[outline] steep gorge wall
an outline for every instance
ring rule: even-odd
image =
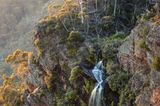
[[[65,2],[58,12],[51,11],[50,15],[41,20],[36,26],[33,40],[34,44],[33,58],[28,60],[27,65],[22,82],[20,82],[20,85],[25,83],[25,86],[21,88],[23,92],[20,94],[21,99],[17,100],[20,105],[33,106],[87,106],[89,97],[91,92],[94,87],[95,81],[91,74],[91,70],[98,60],[103,59],[104,65],[104,70],[108,79],[105,89],[104,96],[105,103],[110,106],[143,106],[143,102],[145,106],[151,103],[157,103],[157,90],[159,93],[159,74],[158,70],[154,71],[151,71],[150,62],[150,55],[154,57],[157,52],[154,47],[158,48],[158,39],[157,41],[156,46],[151,46],[154,41],[159,37],[159,26],[154,25],[155,21],[148,20],[145,22],[139,23],[137,27],[133,29],[130,36],[126,38],[126,31],[122,28],[116,26],[117,19],[121,20],[117,22],[125,22],[123,25],[127,24],[123,19],[112,16],[114,3],[110,1],[109,6],[111,6],[111,12],[110,16],[102,7],[104,1],[100,0],[100,5],[99,9],[103,11],[101,15],[98,13],[86,14],[81,14],[79,4],[75,0],[70,0]],[[127,9],[125,6],[128,6],[128,0],[124,0],[119,3],[127,2],[122,11],[123,14]],[[86,19],[83,25],[81,21],[81,15]],[[95,5],[93,1],[90,0],[88,9],[91,5]],[[156,38],[156,39],[150,39],[153,32]],[[14,55],[19,54],[19,50],[12,54],[15,59]],[[142,11],[139,13],[142,13],[146,5],[141,7]],[[101,21],[96,22],[95,16]],[[143,40],[143,43],[138,44],[139,40]],[[117,27],[118,31],[110,29]],[[90,26],[88,30],[87,30],[88,22]],[[13,101],[9,97],[8,102]],[[142,1],[139,5],[144,5]],[[97,39],[99,33],[99,43]],[[148,52],[149,58],[146,56]],[[155,62],[157,66],[157,58]],[[10,83],[7,79],[6,83]],[[130,28],[134,26],[135,22]],[[149,27],[145,28],[147,24]],[[144,98],[148,98],[145,101]],[[8,95],[11,94],[7,92]],[[159,17],[158,22],[159,24]]]

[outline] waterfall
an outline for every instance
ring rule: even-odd
[[[103,62],[101,61],[97,63],[92,71],[93,74],[97,82],[97,83],[91,94],[89,101],[89,106],[105,106],[103,95],[105,83],[105,74],[102,69]]]

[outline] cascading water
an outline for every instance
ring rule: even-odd
[[[102,69],[103,62],[101,61],[97,63],[92,71],[92,72],[94,76],[97,81],[97,83],[91,94],[89,102],[89,106],[105,106],[105,104],[103,98],[103,94],[105,83],[105,74]]]

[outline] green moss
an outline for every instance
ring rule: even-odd
[[[90,94],[94,87],[94,84],[92,82],[85,79],[85,85],[83,87],[87,93],[88,94]]]
[[[152,69],[157,70],[155,71],[159,71],[160,69],[160,56],[155,56],[152,60]]]
[[[150,29],[149,26],[144,26],[142,30],[142,31],[139,32],[140,36],[144,38],[146,38],[146,37],[148,34]]]
[[[147,44],[146,45],[145,39],[144,41],[143,39],[139,41],[139,45],[141,49],[142,48],[147,51],[151,51]]]
[[[78,77],[81,72],[81,70],[79,66],[74,67],[71,71],[71,76],[70,74],[69,80],[71,84],[75,81],[76,81]]]
[[[132,92],[128,85],[125,86],[125,87],[121,92],[119,99],[119,104],[118,105],[120,106],[124,106],[128,105],[132,106],[134,101],[135,101],[135,99],[136,95]]]
[[[68,48],[67,55],[71,57],[76,56],[77,51],[78,50],[74,48],[70,48],[69,50]]]
[[[65,95],[65,99],[68,101],[72,102],[76,100],[77,98],[75,91],[71,89],[68,89]]]
[[[43,51],[40,47],[37,47],[38,55],[39,58],[42,54],[42,50]]]
[[[70,42],[84,42],[85,39],[84,38],[80,33],[81,32],[75,31],[71,31],[68,38],[66,39]]]

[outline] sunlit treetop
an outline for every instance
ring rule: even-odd
[[[45,19],[40,21],[46,21],[50,19],[59,19],[57,20],[62,19],[69,14],[74,12],[77,11],[78,13],[79,9],[79,4],[77,0],[65,0],[62,6],[60,6],[60,10],[59,8],[56,12],[54,11],[56,8],[55,4],[53,3],[48,6],[48,10],[49,16]]]

